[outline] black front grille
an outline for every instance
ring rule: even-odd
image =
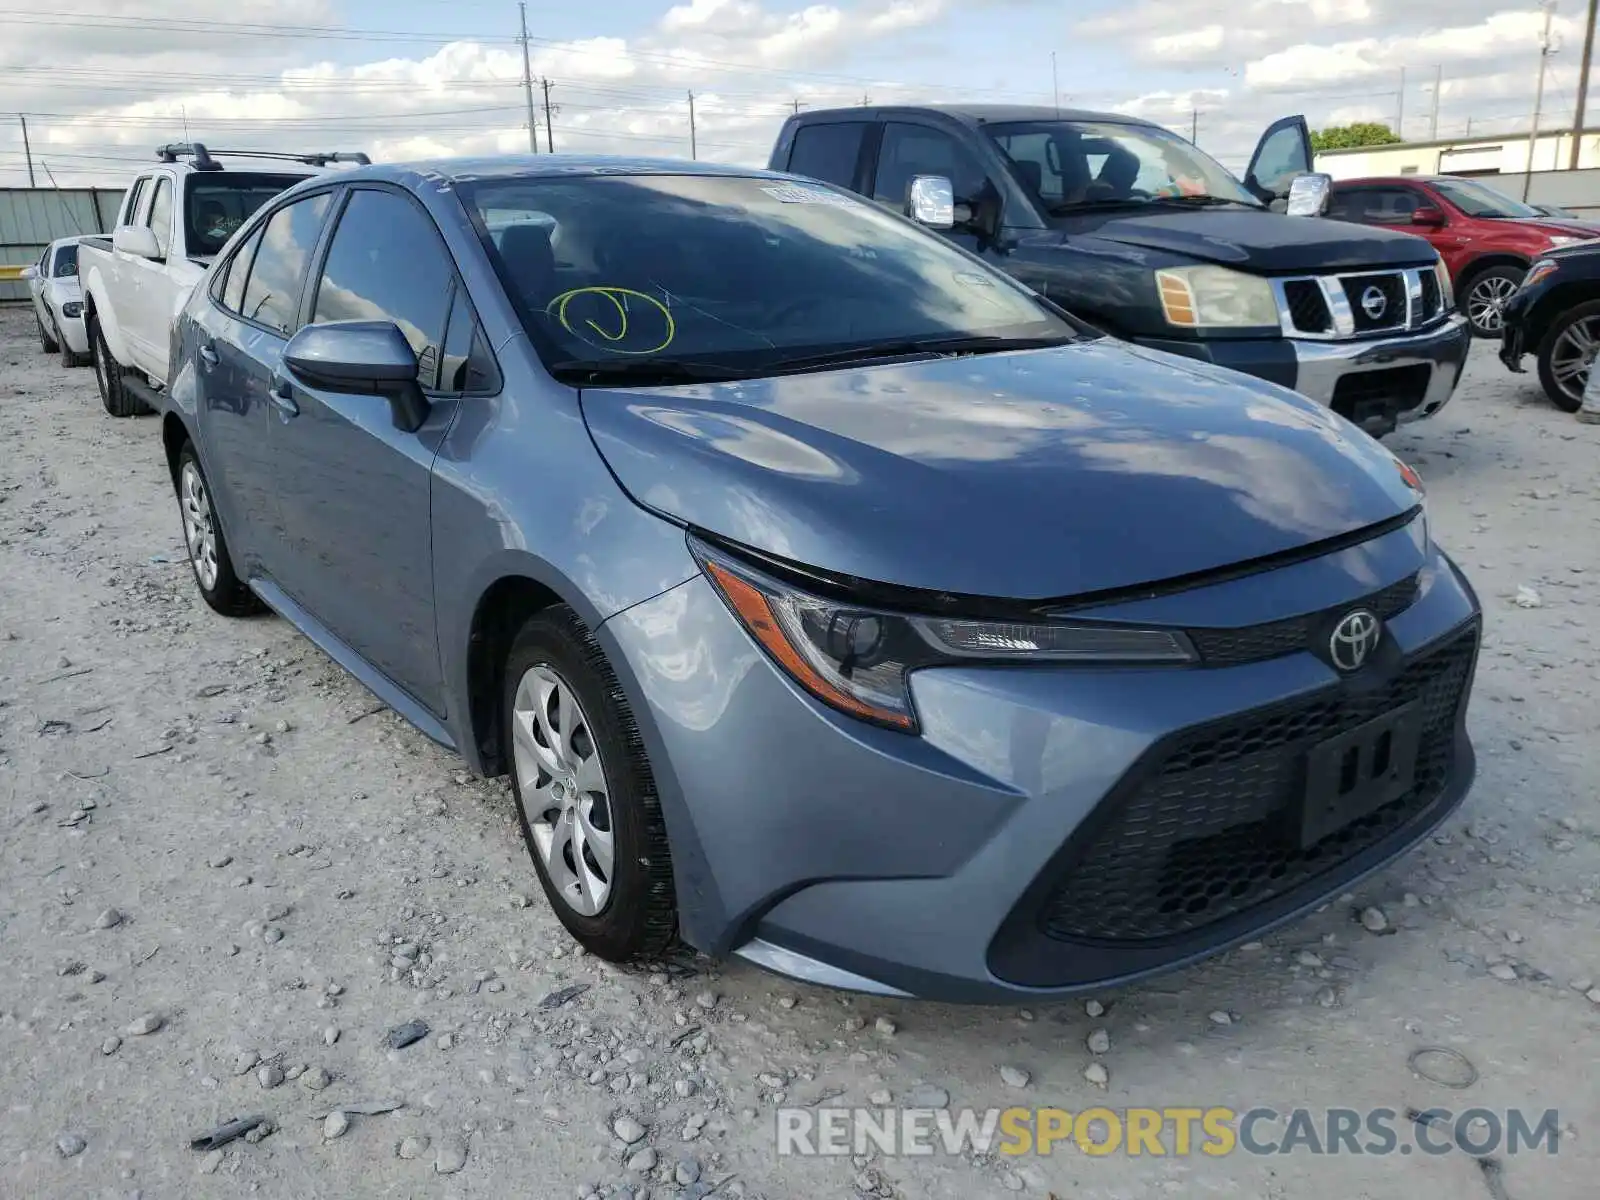
[[[1355,331],[1359,333],[1405,327],[1407,319],[1407,288],[1404,275],[1396,273],[1347,276],[1341,281],[1349,304]]]
[[[1359,371],[1344,375],[1336,383],[1330,402],[1333,411],[1360,425],[1370,417],[1385,417],[1413,409],[1423,401],[1432,378],[1432,368],[1426,363],[1367,371]]]
[[[1315,613],[1268,623],[1233,629],[1191,629],[1186,632],[1207,666],[1231,666],[1260,661],[1312,648],[1314,635],[1327,623],[1329,617],[1358,607],[1367,609],[1386,622],[1412,605],[1418,593],[1418,580],[1414,574],[1360,600]]]
[[[1442,308],[1440,285],[1436,274],[1431,270],[1421,273],[1421,289],[1420,312],[1413,323],[1419,324],[1424,323],[1438,316]]]
[[[1333,328],[1332,317],[1319,282],[1313,279],[1297,279],[1284,282],[1284,294],[1294,328],[1298,331],[1308,333],[1327,333]]]
[[[1439,800],[1452,770],[1458,714],[1465,696],[1478,637],[1477,622],[1404,666],[1386,683],[1363,691],[1344,686],[1186,731],[1160,745],[1076,835],[1056,867],[1061,879],[1039,908],[1038,927],[1051,939],[1125,944],[1147,942],[1186,934],[1292,891],[1399,831]],[[1405,795],[1302,849],[1297,833],[1298,810],[1304,795],[1305,756],[1312,746],[1414,701],[1421,711],[1422,728],[1413,787]]]

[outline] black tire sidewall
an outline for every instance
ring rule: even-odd
[[[525,844],[548,901],[565,928],[590,951],[609,961],[624,961],[664,950],[675,934],[675,911],[667,846],[654,784],[633,720],[602,652],[572,610],[558,606],[529,619],[513,641],[502,680],[501,737]],[[518,784],[512,748],[512,715],[517,688],[526,671],[537,665],[547,665],[574,691],[589,723],[599,753],[608,793],[614,845],[612,889],[604,908],[592,918],[575,913],[556,892],[540,859]]]
[[[111,413],[115,403],[114,395],[118,389],[118,379],[112,365],[109,349],[98,321],[91,321],[89,328],[90,351],[94,366],[97,387],[104,407]]]
[[[1551,360],[1555,346],[1561,335],[1576,321],[1600,315],[1600,299],[1585,302],[1566,311],[1553,323],[1537,351],[1537,363],[1539,379],[1547,396],[1555,407],[1561,411],[1570,413],[1577,412],[1582,405],[1581,395],[1575,400],[1564,395],[1554,379]]]

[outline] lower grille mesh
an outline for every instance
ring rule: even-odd
[[[1145,769],[1132,794],[1112,798],[1061,870],[1061,879],[1040,910],[1040,928],[1059,940],[1144,941],[1184,934],[1281,895],[1389,836],[1427,809],[1440,796],[1453,764],[1455,727],[1478,639],[1477,624],[1407,665],[1387,684],[1366,692],[1332,691],[1185,732],[1165,747],[1160,761]],[[1414,700],[1420,704],[1423,725],[1413,788],[1400,798],[1302,850],[1293,826],[1304,787],[1304,758],[1311,747]]]

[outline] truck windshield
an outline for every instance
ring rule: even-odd
[[[979,352],[1077,340],[1080,329],[1007,277],[897,216],[830,186],[763,177],[640,174],[484,180],[457,188],[476,218],[507,292],[517,301],[535,347],[557,376],[588,382],[601,376],[644,384],[672,379],[753,377],[891,355]]]
[[[1178,202],[1199,205],[1223,203],[1261,207],[1260,202],[1214,160],[1182,138],[1156,126],[1109,122],[1059,120],[990,125],[985,130],[1010,161],[1014,174],[1051,215],[1063,215],[1086,208]]]
[[[297,174],[226,171],[191,174],[188,178],[184,212],[186,227],[186,241],[191,257],[210,257],[218,253],[236,230],[259,208],[279,193],[305,177]]]
[[[1468,216],[1480,218],[1537,218],[1543,216],[1539,211],[1485,185],[1460,179],[1435,179],[1431,185],[1448,200]]]

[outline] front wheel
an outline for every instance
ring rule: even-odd
[[[192,442],[186,442],[179,453],[176,486],[187,552],[200,595],[212,609],[226,616],[245,616],[261,611],[263,606],[257,597],[236,575],[222,530],[216,515],[209,486]]]
[[[1560,316],[1547,334],[1537,353],[1538,373],[1545,392],[1557,408],[1565,412],[1576,412],[1582,406],[1584,389],[1600,346],[1600,299],[1576,306]]]
[[[618,963],[663,953],[676,937],[676,905],[666,831],[648,761],[632,713],[605,656],[577,615],[563,605],[540,613],[524,623],[508,654],[503,683],[503,733],[523,836],[546,896],[564,926],[590,953]]]
[[[1460,301],[1475,335],[1486,338],[1499,338],[1504,326],[1503,312],[1506,304],[1517,290],[1526,272],[1525,268],[1514,266],[1495,266],[1474,274],[1466,281]]]

